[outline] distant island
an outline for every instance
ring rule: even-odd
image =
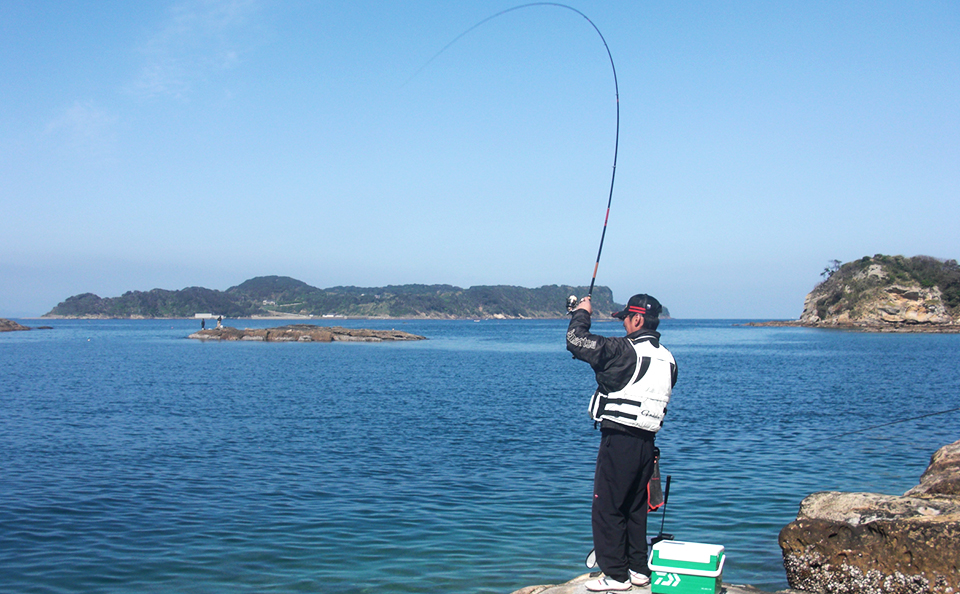
[[[89,292],[70,297],[42,316],[46,318],[93,318],[116,319],[159,318],[191,318],[198,314],[210,314],[214,317],[233,318],[282,317],[291,318],[338,318],[519,319],[540,319],[561,318],[566,315],[565,302],[569,295],[585,295],[589,288],[582,286],[550,285],[534,288],[511,286],[475,286],[465,289],[450,285],[393,285],[369,288],[345,286],[320,289],[286,276],[264,276],[250,279],[225,291],[196,287],[174,290],[130,291],[119,297],[103,298]],[[612,292],[607,286],[595,286],[592,297],[595,311],[606,314],[621,309],[622,305],[614,302]],[[670,317],[665,308],[662,317]]]
[[[767,322],[751,325],[839,328],[884,332],[960,332],[960,268],[956,260],[946,260],[925,256],[905,257],[878,254],[842,264],[836,259],[821,274],[825,279],[806,296],[803,311],[798,321]]]

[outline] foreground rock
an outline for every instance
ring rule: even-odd
[[[190,339],[208,340],[282,342],[325,342],[344,341],[367,342],[422,340],[426,337],[395,330],[352,329],[340,327],[325,327],[307,324],[295,324],[276,328],[256,329],[247,328],[242,330],[230,327],[207,329],[188,335]]]
[[[589,594],[583,584],[601,574],[584,574],[564,584],[556,585],[546,585],[530,586],[517,590],[511,594]],[[727,594],[766,594],[765,592],[748,585],[735,585],[724,583],[722,593]],[[648,586],[644,588],[635,587],[627,592],[638,594],[649,593],[652,589]],[[776,594],[805,594],[796,590],[782,590]]]
[[[960,592],[960,440],[942,448],[935,453],[919,484],[901,497],[867,493],[820,492],[803,500],[797,519],[782,530],[779,537],[788,581],[791,587],[817,592],[836,594],[924,593],[953,594]]]

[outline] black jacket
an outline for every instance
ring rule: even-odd
[[[633,340],[642,337],[647,337],[659,345],[660,332],[642,329],[623,337],[607,337],[590,333],[591,317],[586,310],[574,310],[568,328],[566,339],[567,350],[571,352],[575,358],[587,362],[595,372],[598,388],[605,393],[618,391],[625,387],[632,377],[636,368],[637,360],[636,351],[633,346]],[[677,379],[676,366],[671,382],[675,384]],[[607,427],[608,421],[603,421],[603,426]]]

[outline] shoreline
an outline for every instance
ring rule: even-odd
[[[449,321],[468,321],[493,320],[502,321],[561,320],[566,319],[567,315],[552,317],[514,317],[499,315],[479,317],[425,316],[411,317],[369,316],[312,316],[291,315],[287,316],[222,317],[226,320],[305,320],[320,322],[346,320],[419,321],[426,320]],[[53,316],[27,317],[20,317],[15,319],[28,320],[126,320],[130,321],[151,320],[181,320],[190,321],[199,320],[199,318],[189,317],[138,317],[82,316]],[[609,321],[607,320],[594,320],[598,321]]]
[[[892,324],[888,326],[826,323],[811,324],[795,320],[771,320],[763,321],[746,318],[715,318],[720,321],[728,320],[736,327],[785,327],[872,333],[909,334],[953,334],[960,333],[960,324]],[[339,321],[394,321],[399,322],[422,321],[515,321],[560,320],[567,319],[567,315],[551,317],[511,317],[500,315],[480,317],[425,316],[409,317],[369,316],[319,316],[286,314],[284,315],[258,315],[223,319],[265,321],[304,320],[316,323],[325,323]],[[72,316],[44,315],[37,317],[20,317],[15,319],[35,321],[60,320],[113,320],[146,321],[168,320],[193,321],[199,319],[192,317],[148,317]],[[613,320],[604,318],[595,320],[595,323]],[[714,318],[691,318],[690,320],[710,319]],[[673,320],[676,318],[663,318],[663,320]]]
[[[960,324],[909,324],[871,325],[847,323],[842,324],[826,323],[811,324],[795,320],[776,320],[763,322],[749,322],[736,325],[750,327],[790,327],[831,330],[877,333],[916,333],[943,334],[960,333]]]
[[[589,594],[584,585],[585,582],[600,576],[601,571],[581,575],[565,583],[561,584],[527,586],[512,592],[511,594]],[[774,592],[765,591],[750,585],[729,584],[723,581],[721,592],[725,594],[811,594],[805,591],[788,588]],[[642,594],[651,592],[651,586],[645,587],[633,587],[627,592]]]

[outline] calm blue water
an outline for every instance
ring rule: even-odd
[[[54,330],[0,334],[0,592],[377,592],[506,593],[527,585],[563,582],[585,571],[581,562],[591,547],[589,513],[597,434],[585,415],[593,373],[564,350],[565,321],[430,321],[346,322],[342,325],[400,329],[428,336],[430,341],[390,344],[320,344],[202,343],[184,338],[198,327],[194,321],[53,321]],[[662,471],[673,476],[665,529],[683,540],[723,544],[728,552],[724,580],[773,590],[786,586],[777,539],[779,530],[795,517],[801,498],[820,489],[900,493],[915,485],[935,449],[960,437],[958,412],[840,438],[837,433],[960,406],[960,335],[888,335],[734,326],[732,321],[665,321],[660,327],[680,366],[680,377],[658,445],[663,451]],[[623,332],[615,321],[593,325],[602,334]],[[235,326],[268,326],[268,322],[240,321]],[[659,528],[660,514],[651,517],[651,532]]]

